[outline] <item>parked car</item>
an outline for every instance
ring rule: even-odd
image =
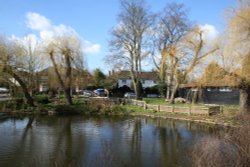
[[[159,98],[161,96],[158,94],[147,94],[146,97],[149,98]]]
[[[94,91],[95,95],[99,96],[103,96],[102,97],[106,95],[105,90],[103,89],[97,89],[95,90]]]
[[[133,92],[128,92],[124,94],[124,97],[127,98],[135,98],[136,96],[137,95]]]
[[[92,97],[93,96],[93,92],[89,90],[84,90],[83,93],[83,97]]]
[[[6,88],[0,88],[0,97],[9,97],[10,95],[10,93],[8,89]]]

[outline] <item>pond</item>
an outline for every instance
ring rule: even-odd
[[[215,128],[205,125],[182,121],[124,116],[93,116],[89,117],[83,116],[69,116],[65,117],[47,116],[41,116],[14,118],[0,116],[0,144],[0,166],[16,167],[37,166],[45,167],[46,166],[56,166],[60,167],[67,166],[81,166],[85,167],[104,166],[122,166],[133,167],[171,166],[175,167],[180,166],[191,166],[189,156],[190,146],[199,138],[203,136],[214,135]]]

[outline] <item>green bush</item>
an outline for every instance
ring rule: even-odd
[[[66,105],[62,104],[64,105],[57,105],[54,107],[54,111],[59,115],[69,115],[80,114],[84,114],[94,112],[94,109],[91,107],[87,105],[83,104],[70,105]]]
[[[14,99],[3,101],[0,102],[0,111],[2,112],[6,112],[10,111],[23,109],[27,108],[27,106],[24,101],[25,100],[21,99],[17,98],[19,99]]]
[[[111,107],[111,112],[115,112],[113,113],[120,112],[127,112],[127,109],[125,107],[117,105],[115,105]]]
[[[48,95],[36,95],[34,98],[34,99],[37,103],[44,104],[48,104],[50,102],[49,99]]]

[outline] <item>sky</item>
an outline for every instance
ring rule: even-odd
[[[119,13],[119,0],[0,0],[0,34],[6,37],[24,38],[27,36],[31,36],[36,39],[45,39],[55,35],[73,32],[77,34],[81,40],[83,47],[87,68],[92,72],[95,68],[99,68],[107,73],[111,68],[111,66],[104,63],[104,58],[109,52],[108,41],[110,37],[110,30],[118,24],[117,17]],[[214,38],[225,29],[225,10],[232,7],[236,4],[235,0],[145,0],[149,7],[154,12],[160,12],[167,3],[174,2],[184,3],[189,12],[189,17],[192,22],[199,25],[208,31],[208,36]]]

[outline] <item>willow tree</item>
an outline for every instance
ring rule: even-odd
[[[205,84],[222,80],[227,75],[227,71],[221,66],[217,63],[218,62],[213,61],[208,64],[208,65],[204,70],[202,77],[200,80],[201,84]]]
[[[217,43],[212,44],[212,45],[208,43],[204,36],[205,32],[198,26],[193,27],[195,28],[190,29],[188,33],[186,34],[184,39],[182,41],[181,48],[183,48],[179,50],[178,54],[175,55],[175,62],[176,66],[174,67],[175,79],[175,83],[171,96],[170,102],[174,104],[174,98],[177,91],[182,81],[186,79],[191,72],[208,56],[212,54],[218,50],[219,48],[217,44]],[[179,79],[179,75],[182,75],[181,80]]]
[[[55,37],[52,41],[51,41],[47,47],[47,52],[51,61],[53,65],[58,82],[61,88],[63,89],[67,105],[72,105],[73,103],[71,94],[72,90],[72,69],[75,68],[79,67],[79,65],[82,65],[82,59],[81,48],[79,40],[76,36],[72,35],[68,36]]]
[[[14,41],[7,40],[3,38],[1,38],[0,43],[0,75],[5,75],[6,78],[11,82],[16,85],[20,86],[21,88],[27,103],[30,106],[35,106],[34,103],[33,99],[29,92],[27,80],[26,80],[29,76],[30,75],[26,68],[25,69],[27,63],[25,60],[25,50],[22,45]]]
[[[141,71],[142,71],[141,67],[143,58],[146,54],[147,48],[147,34],[153,21],[152,16],[149,12],[143,0],[120,0],[121,9],[120,13],[118,17],[118,26],[114,28],[111,33],[111,39],[109,44],[111,53],[106,59],[109,64],[113,64],[115,66],[123,67],[129,69],[131,78],[136,95],[137,99],[141,97],[140,87],[141,75]]]
[[[227,42],[225,45],[224,50],[225,60],[228,62],[235,62],[233,63],[227,63],[231,65],[227,67],[227,71],[237,78],[238,83],[240,92],[240,111],[243,113],[250,113],[250,0],[238,0],[237,6],[230,12],[230,16],[228,20],[228,29],[226,38]],[[240,69],[241,70],[237,73],[234,72],[239,70],[236,69]]]
[[[184,5],[172,2],[174,3],[167,4],[163,11],[158,15],[157,20],[156,26],[154,30],[155,32],[155,46],[160,54],[160,58],[159,63],[155,63],[158,70],[159,79],[159,83],[161,87],[165,87],[167,81],[167,93],[161,91],[162,94],[166,95],[166,98],[169,99],[170,91],[172,88],[174,77],[174,73],[176,65],[175,57],[176,57],[178,46],[180,42],[185,35],[188,31],[189,27],[189,21],[187,15],[187,11]],[[168,82],[167,79],[167,74],[169,77]]]

